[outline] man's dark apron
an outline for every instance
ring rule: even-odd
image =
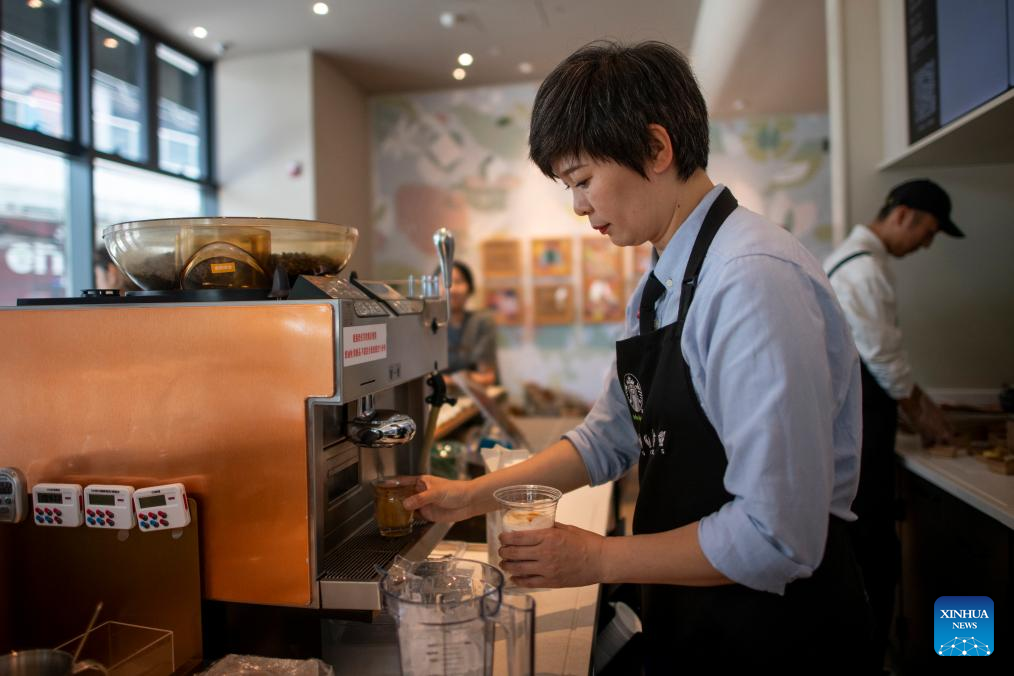
[[[772,665],[778,674],[817,669],[814,673],[856,673],[850,662],[857,646],[869,641],[868,610],[844,522],[831,517],[823,561],[811,577],[789,583],[784,596],[754,590],[738,584],[709,587],[642,585],[642,617],[646,644],[645,665],[648,674],[672,673],[692,663],[719,669],[736,665]],[[640,490],[635,509],[633,528],[634,534],[665,532],[697,521],[733,500],[722,484],[728,460],[722,443],[700,406],[680,346],[684,324],[704,258],[719,227],[738,204],[727,188],[721,193],[709,211],[694,244],[682,283],[679,312],[676,323],[617,343],[617,371],[641,445],[639,469]]]
[[[895,447],[898,419],[898,404],[878,383],[862,362],[862,416],[863,420],[861,470],[857,495],[852,507],[859,519],[849,528],[856,557],[862,572],[874,618],[874,632],[870,652],[871,667],[880,670],[888,644],[890,625],[894,610],[895,588],[900,576],[900,544],[895,527],[897,512],[895,496]],[[870,251],[859,251],[844,258],[828,271],[829,278],[844,265],[857,258],[871,255]]]

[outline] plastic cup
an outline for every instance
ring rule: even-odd
[[[552,528],[555,523],[555,515],[558,502],[562,495],[561,491],[551,487],[538,485],[517,485],[502,488],[494,491],[494,497],[500,505],[500,521],[503,532],[511,532]]]
[[[395,477],[381,477],[372,482],[375,501],[375,516],[381,537],[401,537],[411,533],[414,511],[406,509],[403,504],[404,499],[418,492],[416,486],[418,477],[412,476],[399,476]]]

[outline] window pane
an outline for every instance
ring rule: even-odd
[[[160,218],[201,216],[201,186],[190,181],[173,178],[107,161],[97,160],[94,166],[94,205],[96,217],[96,246],[104,247],[101,237],[103,229],[112,224],[129,221]]]
[[[143,124],[144,117],[141,77],[143,65],[143,54],[139,32],[99,10],[91,10],[93,67],[92,78],[92,112],[95,149],[136,161],[145,161]]]
[[[201,105],[201,66],[195,61],[161,44],[155,49],[158,60],[158,113],[159,165],[161,169],[198,179],[201,174]]]
[[[66,296],[69,283],[65,267],[66,197],[68,178],[68,161],[58,156],[9,143],[0,142],[0,305],[13,305],[18,298]]]
[[[2,0],[2,14],[0,18],[2,51],[2,90],[3,120],[8,123],[66,139],[63,106],[63,69],[68,51],[64,26],[68,0]]]

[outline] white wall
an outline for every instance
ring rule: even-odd
[[[313,114],[312,109],[312,54],[308,49],[221,60],[216,66],[215,106],[217,178],[221,186],[219,196],[221,215],[279,217],[313,219],[315,215]],[[298,166],[301,173],[295,177],[293,169]]]
[[[360,234],[356,251],[348,267],[366,278],[372,274],[372,245],[370,214],[370,144],[366,94],[342,73],[333,61],[320,55],[313,55],[313,125],[315,193],[315,217],[319,220],[356,227]]]
[[[896,263],[900,318],[917,380],[927,388],[997,389],[1003,381],[1014,381],[1014,195],[1014,164],[877,170],[877,164],[906,145],[907,129],[898,124],[899,106],[896,83],[904,81],[904,51],[891,46],[904,43],[904,23],[898,19],[904,0],[828,0],[829,27],[839,30],[843,45],[841,61],[829,53],[831,77],[840,77],[844,89],[839,106],[832,104],[832,125],[844,121],[844,140],[833,152],[845,154],[845,180],[831,182],[846,192],[834,196],[844,202],[843,232],[858,222],[868,222],[877,212],[891,186],[910,178],[927,177],[940,183],[952,196],[954,221],[967,233],[965,241],[939,236],[929,251],[920,251]]]

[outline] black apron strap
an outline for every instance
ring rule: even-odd
[[[827,273],[827,277],[829,278],[845,264],[857,258],[873,255],[868,251],[863,250],[854,253],[846,257],[834,265]]]
[[[708,212],[693,246],[683,277],[679,311],[677,322],[682,321],[685,317],[693,298],[701,268],[712,241],[724,221],[738,207],[738,202],[729,189],[725,188],[719,195]]]

